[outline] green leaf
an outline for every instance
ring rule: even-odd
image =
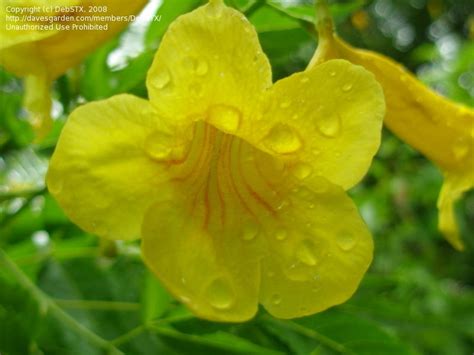
[[[390,354],[403,355],[412,355],[416,353],[375,323],[361,317],[335,309],[333,309],[294,321],[287,321],[279,320],[266,316],[262,317],[262,324],[290,347],[295,354],[308,354],[308,351],[318,349],[319,352],[344,353],[359,355]]]
[[[312,24],[315,22],[315,11],[314,5],[308,4],[304,4],[287,6],[284,1],[280,0],[268,0],[267,4],[277,10],[293,18],[301,20],[308,22]],[[365,5],[366,0],[358,0],[347,3],[339,4],[334,4],[330,6],[331,13],[336,22],[339,22],[343,20],[348,16]]]
[[[161,38],[171,22],[172,22],[180,15],[188,12],[197,7],[202,2],[199,0],[182,0],[178,1],[174,0],[164,0],[160,8],[158,9],[157,16],[160,16],[160,21],[153,21],[149,27],[145,37],[145,46],[148,48],[157,48]]]
[[[171,303],[173,299],[171,296],[151,272],[148,272],[146,278],[145,276],[144,289],[142,295],[141,305],[142,309],[142,317],[144,324],[152,320],[160,317],[164,315]]]
[[[0,322],[1,326],[0,337],[0,353],[4,353],[12,355],[23,355],[29,353],[29,349],[33,347],[34,343],[40,324],[41,316],[39,308],[36,302],[32,299],[28,293],[6,277],[0,270]]]
[[[230,355],[238,354],[241,355],[253,354],[270,355],[282,355],[283,353],[261,347],[251,342],[231,334],[219,331],[215,333],[204,335],[198,335],[182,333],[170,328],[160,327],[153,328],[157,333],[169,346],[182,354],[205,355],[209,354]]]

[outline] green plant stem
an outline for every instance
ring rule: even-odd
[[[56,304],[64,308],[77,309],[95,310],[110,311],[136,311],[140,309],[140,304],[131,302],[106,301],[98,300],[79,300],[57,299],[52,299]]]
[[[85,327],[64,311],[45,294],[24,274],[2,249],[0,249],[0,264],[14,276],[19,285],[20,285],[27,291],[28,291],[44,313],[49,312],[54,317],[66,325],[72,330],[89,341],[91,343],[107,351],[108,354],[124,354],[112,344],[91,331]]]
[[[155,330],[164,325],[176,322],[187,320],[194,318],[193,314],[187,314],[183,315],[173,316],[170,317],[154,320],[147,323],[134,328],[128,332],[111,341],[111,344],[118,346],[125,343],[129,341],[135,337],[148,330]]]
[[[300,334],[308,338],[312,339],[329,348],[339,353],[350,354],[351,352],[344,346],[329,338],[313,329],[310,329],[292,321],[284,321],[271,317],[267,315],[261,316],[266,322],[271,323],[295,332]]]

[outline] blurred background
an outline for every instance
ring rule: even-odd
[[[440,170],[388,131],[384,131],[382,146],[365,180],[350,192],[374,236],[376,250],[374,261],[359,290],[349,302],[317,315],[290,321],[274,320],[262,310],[252,322],[234,325],[218,324],[196,319],[164,290],[144,266],[140,258],[139,243],[105,243],[73,226],[45,189],[44,178],[49,159],[68,114],[78,105],[126,92],[146,98],[145,76],[161,38],[170,22],[204,2],[197,0],[151,0],[135,23],[89,56],[80,66],[71,70],[54,83],[53,103],[54,130],[42,144],[33,144],[33,135],[21,105],[23,93],[22,81],[0,68],[0,354],[7,354],[131,354],[405,354],[464,355],[474,353],[474,191],[469,192],[456,206],[456,214],[467,249],[462,254],[450,247],[437,230],[436,200],[442,181]],[[470,0],[343,0],[330,2],[339,34],[351,44],[383,53],[402,63],[433,89],[457,102],[474,107],[474,2]],[[311,0],[226,0],[227,4],[244,12],[257,29],[264,50],[272,63],[275,80],[304,69],[318,43],[311,23],[314,17]],[[160,16],[160,21],[152,21],[153,14]]]

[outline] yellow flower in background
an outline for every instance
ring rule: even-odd
[[[141,237],[144,261],[166,287],[198,316],[215,321],[244,321],[254,316],[260,302],[274,317],[289,318],[309,315],[345,301],[354,293],[372,258],[372,239],[354,204],[345,192],[364,176],[379,145],[385,105],[380,85],[368,71],[343,60],[330,61],[272,84],[270,65],[260,46],[255,29],[242,14],[215,0],[175,20],[164,36],[147,78],[150,101],[128,95],[121,95],[80,107],[73,112],[66,123],[51,161],[47,177],[48,188],[71,219],[85,230],[105,238],[129,240]]]
[[[51,82],[71,68],[79,64],[87,55],[104,42],[115,35],[130,23],[124,18],[117,20],[106,20],[106,16],[124,16],[136,14],[145,5],[146,0],[131,1],[113,0],[95,0],[91,1],[79,0],[1,0],[0,13],[0,64],[15,75],[25,78],[25,93],[24,104],[30,114],[30,120],[40,138],[48,133],[51,125],[50,110],[51,110],[50,87]]]
[[[424,85],[402,66],[389,58],[375,52],[353,48],[334,33],[332,21],[324,2],[320,1],[318,11],[319,23],[318,21],[319,43],[318,48],[308,68],[312,70],[325,61],[337,58],[346,59],[371,71],[383,88],[387,105],[387,111],[384,123],[395,134],[434,162],[443,171],[444,181],[438,200],[439,216],[439,228],[451,245],[461,251],[463,247],[454,215],[454,204],[464,192],[474,187],[474,110],[455,103],[439,95]]]

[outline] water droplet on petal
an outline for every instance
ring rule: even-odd
[[[293,173],[298,179],[303,180],[310,176],[311,175],[313,170],[311,166],[311,165],[304,163],[299,163],[301,164],[296,165],[294,169]]]
[[[313,242],[309,240],[304,240],[304,241],[300,243],[296,250],[296,256],[299,261],[306,265],[311,266],[315,266],[318,262],[315,251],[315,247]]]
[[[208,119],[209,123],[222,130],[229,133],[234,133],[238,128],[240,124],[241,117],[241,113],[236,109],[232,107],[225,105],[217,105],[210,108],[209,113]]]
[[[462,160],[468,153],[470,149],[469,140],[463,137],[459,137],[455,142],[452,149],[454,155],[457,160]]]
[[[306,76],[303,76],[300,80],[301,83],[303,84],[308,83],[310,79]]]
[[[206,61],[204,60],[199,60],[197,63],[195,70],[195,72],[198,76],[202,76],[208,73],[209,67]]]
[[[255,239],[259,232],[259,226],[258,224],[254,222],[251,222],[244,226],[242,235],[242,239],[248,241]]]
[[[331,71],[329,75],[332,77],[336,76],[336,72],[335,71]]]
[[[290,127],[286,125],[278,124],[272,128],[266,137],[265,137],[263,142],[265,146],[274,152],[278,154],[286,154],[293,153],[297,151],[302,148],[302,143],[299,137],[294,130]]]
[[[156,132],[151,134],[146,138],[144,147],[147,154],[152,158],[159,161],[167,160],[171,156],[173,144],[172,146],[172,137],[162,132]]]
[[[278,305],[280,304],[282,300],[280,295],[279,294],[276,294],[272,295],[271,299],[271,303],[274,305]]]
[[[229,309],[233,304],[235,300],[235,296],[231,287],[229,283],[223,278],[218,278],[211,283],[206,290],[206,298],[213,307],[217,309],[222,310]]]
[[[162,71],[155,76],[152,81],[152,84],[159,89],[163,89],[169,85],[171,81],[171,77],[169,71],[165,69],[165,70]]]
[[[341,129],[341,120],[338,114],[326,118],[321,121],[318,122],[318,128],[320,133],[324,136],[329,138],[333,138],[337,137],[340,133]]]
[[[353,86],[352,84],[348,83],[344,85],[343,84],[342,91],[345,92],[350,92],[348,91],[352,90]]]
[[[353,249],[356,244],[356,238],[350,233],[342,233],[337,236],[336,241],[339,247],[344,251],[348,251],[352,249]]]
[[[315,193],[323,193],[327,192],[330,186],[329,187],[329,183],[324,177],[320,176],[316,176],[312,178],[312,191]]]
[[[275,232],[275,238],[280,241],[285,240],[287,237],[287,231],[284,229],[280,229]]]

